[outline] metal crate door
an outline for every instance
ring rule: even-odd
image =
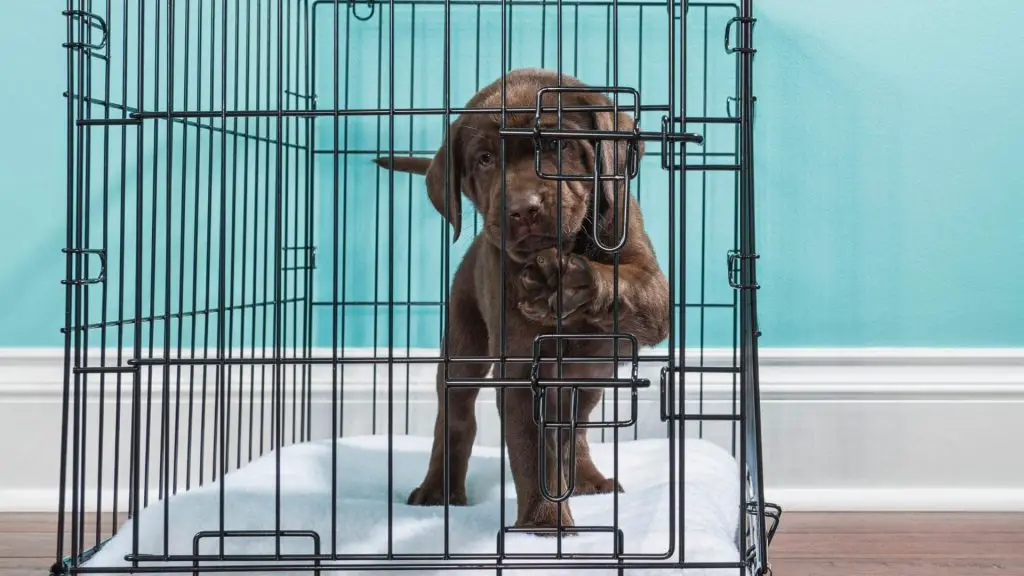
[[[65,368],[58,538],[54,574],[76,573],[118,531],[132,540],[129,562],[135,569],[203,559],[197,553],[172,555],[167,537],[155,545],[138,541],[141,530],[169,523],[171,497],[209,484],[276,448],[309,439],[311,432],[311,277],[315,264],[311,233],[308,121],[301,118],[314,104],[308,96],[303,27],[308,2],[69,0],[63,13],[67,26],[67,198]],[[241,537],[223,529],[196,535],[197,541]],[[243,535],[254,538],[309,538],[272,530]],[[222,497],[219,513],[221,528],[226,520]]]

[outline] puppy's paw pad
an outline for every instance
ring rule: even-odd
[[[567,288],[562,291],[561,309],[561,316],[563,320],[579,309],[593,298],[593,294],[590,290],[579,288]],[[557,291],[548,296],[547,307],[551,316],[556,317],[559,310],[558,293]]]
[[[547,278],[538,267],[530,265],[523,268],[518,277],[520,288],[524,293],[530,293],[537,292],[547,287]]]
[[[536,255],[533,261],[527,264],[520,273],[518,279],[518,308],[527,319],[547,325],[556,323],[559,318],[563,321],[571,321],[577,312],[593,301],[597,294],[596,280],[592,269],[587,259],[577,254],[563,253],[560,258],[555,249],[547,249]]]
[[[520,302],[517,307],[523,315],[528,319],[537,322],[543,322],[550,319],[551,312],[545,301],[542,300],[533,302]]]
[[[587,260],[579,254],[564,252],[559,256],[554,248],[542,251],[535,257],[534,262],[538,272],[551,281],[557,282],[558,276],[566,277],[582,279],[589,279],[589,265]]]

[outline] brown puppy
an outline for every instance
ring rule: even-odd
[[[500,357],[503,333],[507,356],[531,356],[535,335],[555,333],[559,279],[561,283],[561,333],[606,333],[613,330],[614,270],[612,255],[598,248],[591,238],[595,225],[602,245],[614,246],[621,241],[625,202],[629,202],[627,239],[619,252],[617,304],[619,333],[632,333],[641,345],[654,345],[668,337],[669,311],[667,280],[659,268],[636,201],[619,182],[601,184],[598,223],[592,220],[593,181],[563,181],[561,195],[562,258],[556,257],[558,182],[539,177],[534,168],[534,141],[526,136],[505,138],[505,205],[502,211],[500,114],[466,113],[450,124],[449,144],[442,145],[434,158],[377,158],[379,166],[400,171],[425,174],[429,196],[436,209],[451,223],[457,239],[461,230],[461,194],[465,195],[485,219],[484,231],[475,238],[453,277],[446,328],[451,357]],[[506,441],[518,502],[517,527],[548,528],[574,525],[567,501],[560,507],[542,496],[540,483],[539,433],[533,418],[533,392],[528,388],[508,388],[500,411],[506,425]],[[442,363],[437,372],[438,409],[431,458],[425,478],[407,501],[418,506],[444,504],[444,458],[449,457],[450,504],[465,505],[467,468],[476,433],[475,404],[479,388],[453,388],[448,392],[448,456],[444,452],[445,369]],[[562,174],[592,175],[597,162],[602,174],[625,174],[628,149],[624,141],[602,141],[599,159],[590,140],[566,139],[545,141],[541,167],[546,174],[557,173],[557,148],[562,147]],[[576,465],[574,494],[606,493],[621,488],[614,479],[605,478],[592,462],[584,429],[578,429],[574,439],[563,433],[563,455],[568,456],[567,442],[575,442],[576,462],[557,466],[555,438],[547,437],[545,460],[549,495],[566,492],[566,468]],[[556,72],[521,68],[506,75],[506,107],[533,109],[538,88],[559,85]],[[635,124],[628,113],[564,110],[562,128],[631,131]],[[612,356],[614,346],[608,341],[568,340],[562,346],[563,357]],[[607,378],[614,374],[613,362],[565,363],[561,378]],[[474,94],[466,108],[501,108],[501,79]],[[611,101],[600,93],[571,92],[562,94],[562,107],[611,106]],[[482,379],[491,367],[489,363],[451,362],[449,379]],[[602,396],[602,388],[580,390],[577,421],[586,421]],[[569,421],[569,390],[563,389],[561,414],[555,411],[554,391],[549,388],[547,421]],[[532,128],[536,119],[533,113],[506,113],[506,126]],[[530,363],[507,363],[507,378],[528,381]],[[557,113],[543,112],[541,127],[557,127]],[[556,377],[553,361],[542,365],[542,378]],[[563,74],[563,86],[583,86],[579,80]],[[619,215],[613,228],[613,203],[618,195]],[[547,93],[543,106],[555,106],[556,95]],[[543,355],[547,358],[555,357],[554,341]],[[505,251],[501,250],[502,219],[505,223]],[[632,352],[620,345],[620,355]],[[504,305],[505,325],[499,319]],[[505,302],[500,301],[503,281]]]

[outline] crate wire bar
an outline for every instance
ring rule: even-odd
[[[730,569],[741,575],[770,575],[767,552],[782,511],[763,499],[754,227],[753,123],[753,0],[733,3],[633,0],[70,0],[65,5],[67,70],[67,183],[63,410],[58,531],[53,575],[135,571],[198,572],[397,570],[531,570]],[[615,526],[578,528],[612,534],[610,551],[587,560],[561,550],[550,554],[515,555],[501,545],[510,528],[496,526],[497,554],[467,554],[448,550],[449,507],[445,507],[445,548],[432,555],[395,552],[389,526],[387,554],[339,553],[335,535],[342,518],[332,511],[332,534],[281,528],[281,449],[289,445],[356,434],[415,434],[413,381],[436,364],[493,363],[494,379],[447,383],[449,392],[462,385],[494,390],[566,383],[509,379],[508,367],[537,364],[537,355],[457,356],[440,353],[452,271],[468,247],[428,210],[422,180],[373,167],[374,157],[431,156],[457,115],[532,113],[534,108],[464,108],[459,104],[485,84],[517,67],[541,67],[571,74],[615,97],[615,109],[635,110],[636,132],[602,134],[553,130],[545,136],[568,138],[612,137],[646,145],[646,155],[625,179],[643,210],[670,284],[672,330],[663,346],[629,357],[558,358],[559,367],[573,362],[632,361],[634,374],[604,383],[605,399],[591,437],[618,446],[656,431],[669,442],[670,484],[682,483],[683,437],[714,437],[732,450],[740,469],[738,562],[708,563],[686,561],[682,528],[671,518],[669,550],[653,554],[624,552],[615,496]],[[223,476],[270,452],[277,461],[277,527],[268,530],[226,531]],[[191,555],[169,554],[170,496],[217,482],[220,529],[196,533]],[[154,549],[140,544],[140,521],[132,522],[131,569],[83,567],[123,524],[153,504],[163,507],[164,542]],[[276,552],[265,557],[225,555],[224,542],[240,538],[273,539]],[[661,376],[647,382],[658,403],[652,424],[637,413],[638,365]],[[705,386],[726,390],[729,412],[708,409]],[[310,554],[282,553],[286,540],[309,541]],[[671,489],[667,507],[685,509],[682,489]],[[220,554],[199,554],[202,540],[216,540]],[[332,476],[335,500],[341,462],[334,448]],[[474,211],[463,222],[479,234],[480,216]],[[634,410],[622,420],[620,389]],[[504,139],[531,135],[503,125]],[[174,560],[191,563],[181,568],[152,564]],[[327,409],[315,397],[325,390],[330,396]],[[389,454],[389,492],[395,475]],[[356,392],[351,379],[370,383]]]

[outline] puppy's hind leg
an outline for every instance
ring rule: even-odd
[[[541,491],[540,482],[545,482],[549,496],[566,493],[565,468],[559,466],[556,457],[556,434],[548,434],[543,455],[539,451],[540,432],[533,420],[533,392],[527,388],[510,388],[504,392],[505,404],[501,412],[506,425],[505,435],[510,467],[515,485],[517,501],[517,514],[516,527],[548,529],[561,527],[571,527],[575,524],[571,514],[569,502],[555,503],[544,497]],[[528,368],[521,370],[509,370],[513,378],[528,377]],[[542,479],[540,466],[541,458],[545,459],[546,475]],[[552,532],[537,532],[551,536]]]
[[[576,468],[574,488],[574,495],[603,494],[614,491],[625,492],[618,481],[613,478],[606,478],[597,467],[591,456],[587,435],[588,429],[578,429],[573,440],[575,444]],[[589,421],[591,412],[601,401],[603,389],[580,389],[579,394],[579,416],[581,421]]]
[[[433,444],[428,469],[422,483],[409,496],[408,505],[444,505],[445,476],[444,471],[445,458],[448,457],[449,503],[455,505],[467,505],[466,481],[468,466],[477,430],[475,406],[479,388],[453,388],[448,391],[447,412],[445,402],[445,367],[443,363],[437,366],[436,386],[438,410],[435,422]],[[486,327],[474,301],[465,299],[464,292],[453,290],[450,306],[451,314],[448,327],[450,357],[485,357],[488,350],[488,344]],[[468,379],[484,378],[490,367],[487,363],[450,362],[448,372],[450,379]],[[447,430],[445,419],[447,413]],[[447,438],[447,455],[445,444]]]
[[[575,442],[576,470],[574,488],[574,495],[603,494],[614,491],[623,492],[623,488],[616,479],[605,477],[592,460],[587,435],[589,429],[577,429],[575,437],[571,440]],[[566,367],[566,376],[574,378],[599,379],[614,377],[614,363],[599,363],[573,364]],[[606,391],[600,388],[579,389],[578,419],[583,422],[592,422],[591,415],[600,403]],[[589,343],[576,346],[583,355],[608,356],[612,354],[612,345],[605,343],[595,344]],[[571,416],[566,409],[563,419],[567,420]],[[563,407],[570,405],[567,398],[563,403]]]

